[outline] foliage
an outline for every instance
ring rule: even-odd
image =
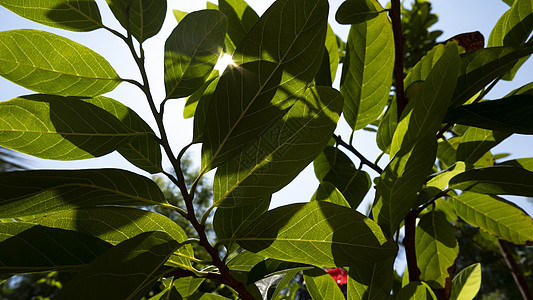
[[[218,5],[208,4],[210,9],[189,13],[174,12],[179,22],[164,44],[164,98],[156,99],[148,80],[144,41],[158,34],[165,19],[166,0],[106,1],[121,27],[113,29],[103,24],[96,1],[24,1],[0,0],[0,5],[32,21],[57,28],[81,32],[104,29],[126,44],[134,59],[142,80],[122,78],[105,58],[85,46],[50,32],[23,29],[0,32],[0,76],[37,93],[0,102],[0,146],[41,158],[61,160],[79,160],[102,156],[116,151],[140,170],[168,178],[172,186],[160,187],[150,178],[120,169],[16,171],[0,173],[0,271],[4,279],[16,274],[56,271],[74,272],[73,279],[58,292],[57,299],[221,299],[229,297],[247,299],[304,297],[297,288],[302,281],[312,299],[410,299],[472,299],[481,285],[479,265],[457,267],[462,248],[455,231],[464,221],[497,241],[523,295],[531,292],[505,241],[523,246],[533,244],[533,219],[503,195],[533,197],[533,157],[497,163],[491,149],[514,133],[530,135],[533,129],[529,117],[533,103],[529,85],[496,100],[485,99],[489,91],[501,79],[510,80],[533,50],[527,39],[533,30],[533,1],[515,0],[496,25],[486,49],[458,38],[435,45],[439,33],[427,30],[437,20],[426,1],[416,1],[410,10],[405,8],[402,33],[401,8],[398,0],[392,1],[390,9],[385,9],[375,0],[346,0],[336,14],[339,23],[351,26],[346,44],[338,39],[327,23],[329,4],[326,0],[277,0],[261,17],[243,0],[220,0]],[[271,195],[284,187],[312,162],[321,184],[311,202],[290,204],[269,210]],[[342,114],[354,132],[375,124],[377,144],[390,160],[383,169],[359,153],[352,141],[333,133]],[[185,117],[194,116],[193,141],[182,149],[174,149],[164,118],[176,118],[164,109],[168,102],[187,97]],[[133,84],[146,99],[146,108],[155,118],[156,129],[120,101],[102,95],[125,83]],[[400,245],[405,249],[408,267],[401,285],[395,284],[393,265]],[[201,170],[191,177],[186,154],[192,144],[201,144]],[[355,210],[369,191],[374,181],[375,197],[369,217]],[[323,268],[344,268],[348,276],[344,292]],[[234,61],[220,74],[212,69],[225,51]],[[205,202],[211,192],[204,183],[206,173],[214,169],[213,201]],[[343,62],[340,89],[332,88],[334,74]],[[170,162],[172,172],[163,171],[163,156]],[[203,282],[211,282],[218,288],[202,289]],[[357,169],[348,152],[361,160]],[[403,227],[404,241],[398,240]]]

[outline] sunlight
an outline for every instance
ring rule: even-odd
[[[232,56],[226,53],[223,53],[217,62],[214,68],[216,70],[220,72],[221,73],[225,70],[228,65],[236,66],[232,58]]]

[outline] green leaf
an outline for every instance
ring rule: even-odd
[[[440,169],[445,169],[451,167],[457,161],[456,154],[459,143],[461,141],[461,137],[453,137],[449,139],[443,139],[439,140],[438,145],[437,156]]]
[[[132,164],[152,174],[162,172],[163,170],[161,162],[162,158],[160,146],[156,139],[156,136],[149,125],[133,110],[119,102],[110,98],[100,96],[93,98],[87,98],[79,99],[97,106],[105,110],[120,120],[126,126],[134,131],[147,133],[138,137],[135,137],[120,145],[117,151]]]
[[[482,194],[497,195],[513,195],[531,197],[533,196],[533,172],[519,167],[501,165],[496,166],[474,169],[457,175],[450,180],[450,188]]]
[[[317,190],[310,201],[326,201],[342,206],[346,207],[350,207],[350,205],[343,195],[332,183],[328,182],[322,182],[319,186]]]
[[[328,146],[323,151],[314,161],[315,174],[321,183],[328,182],[333,184],[342,194],[352,208],[356,209],[359,205],[371,187],[371,181],[369,176],[366,172],[356,169],[349,157],[337,148]]]
[[[187,12],[185,12],[177,10],[173,10],[173,13],[178,23],[182,21],[184,17],[189,13]]]
[[[228,35],[234,45],[239,45],[244,39],[247,34],[253,27],[259,19],[259,17],[255,11],[243,0],[219,0],[219,9],[226,17],[228,21]]]
[[[111,91],[122,81],[108,62],[101,56],[89,48],[63,37],[43,31],[22,29],[0,32],[0,39],[2,43],[0,47],[0,76],[26,88],[41,93],[53,94],[65,96],[79,96],[92,97]]]
[[[105,298],[112,299],[132,299],[142,289],[155,281],[154,274],[166,261],[175,250],[179,247],[179,243],[163,232],[153,231],[144,233],[120,243],[97,258],[79,273],[64,287],[59,292],[56,299],[101,299]]]
[[[521,87],[516,89],[509,93],[506,97],[517,95],[525,94],[532,95],[533,93],[533,82],[531,82]]]
[[[14,172],[0,173],[0,188],[3,192],[0,196],[0,218],[14,218],[31,216],[78,208],[108,205],[135,206],[147,206],[167,203],[162,192],[152,180],[128,171],[115,169],[97,169],[93,170],[52,170],[18,171]]]
[[[461,67],[460,74],[454,94],[452,102],[452,106],[459,106],[467,101],[491,82],[499,77],[503,73],[512,68],[520,58],[524,57],[533,53],[533,47],[498,47],[494,48],[487,48],[476,51],[466,53],[461,55]]]
[[[358,212],[352,209],[321,201],[301,203],[279,207],[264,214],[244,233],[234,238],[242,247],[250,251],[276,259],[329,267],[348,265],[358,261],[371,262],[394,256],[397,250],[396,244],[392,241],[387,241],[378,225]]]
[[[55,228],[75,231],[97,237],[113,245],[114,245],[143,233],[151,231],[160,231],[168,233],[173,239],[181,243],[188,239],[183,229],[168,218],[160,214],[132,208],[108,207],[100,207],[98,208],[87,208],[60,212],[37,219],[30,220],[32,223]],[[183,246],[173,255],[169,261],[171,265],[185,269],[190,268],[190,263],[189,258],[193,257],[193,251],[190,245]]]
[[[141,44],[147,39],[155,35],[160,31],[166,16],[167,4],[165,0],[106,0],[114,15],[123,27],[137,39]]]
[[[521,245],[533,242],[533,219],[523,210],[512,203],[500,197],[473,193],[465,192],[458,196],[451,197],[452,202],[459,217],[460,217],[468,223],[502,239]]]
[[[218,166],[235,156],[259,137],[295,103],[306,90],[307,86],[313,79],[322,61],[325,37],[327,28],[328,0],[282,0],[276,2],[269,8],[239,45],[233,56],[236,66],[228,67],[221,78],[209,106],[203,141],[202,156],[202,169],[207,170]]]
[[[410,149],[415,140],[422,136],[435,133],[440,126],[450,102],[457,80],[460,63],[457,45],[454,42],[445,46],[444,53],[436,63],[417,93],[409,102],[402,114],[392,141],[390,154],[392,156],[398,152],[402,148]]]
[[[168,278],[162,283],[163,287],[159,287],[163,289],[162,290],[161,292],[152,297],[148,298],[148,300],[181,300],[183,299],[179,292],[173,287],[174,278]],[[181,278],[177,280],[192,278],[190,277],[185,277],[187,278]]]
[[[502,0],[503,2],[510,6],[512,6],[512,4],[513,4],[515,0]]]
[[[384,11],[377,1],[367,0],[347,0],[341,4],[335,15],[336,20],[341,24],[358,24],[367,21],[369,21],[377,17],[380,13]]]
[[[429,136],[420,138],[409,151],[403,150],[399,151],[382,173],[376,185],[376,198],[372,210],[374,219],[383,229],[386,234],[394,235],[398,227],[410,210],[416,206],[417,202],[417,194],[431,171],[436,157],[437,145],[434,137],[431,133]]]
[[[346,54],[343,65],[340,90],[345,99],[343,112],[346,120],[353,130],[361,129],[377,119],[381,115],[388,100],[392,82],[392,73],[394,66],[394,41],[391,23],[385,13],[375,18],[363,23],[352,25],[348,36]],[[376,0],[374,5],[380,7]],[[342,4],[351,3],[351,0]]]
[[[449,122],[493,130],[515,133],[528,134],[533,134],[533,123],[529,117],[533,112],[533,95],[519,95],[497,100],[486,101],[468,105],[461,106],[450,111],[446,114],[445,122]]]
[[[263,256],[247,251],[243,251],[237,255],[232,259],[227,264],[230,269],[236,271],[241,271],[248,272],[257,264],[265,259]]]
[[[318,268],[313,268],[313,269],[304,271],[303,274],[305,284],[310,295],[313,300],[331,299],[332,300],[344,300],[345,298],[341,290],[335,281],[332,276],[323,270]]]
[[[452,282],[451,294],[449,299],[454,300],[472,300],[477,294],[480,288],[482,275],[481,270],[481,263],[476,263],[465,268],[455,276]]]
[[[78,31],[82,32],[95,30],[103,27],[102,21],[98,7],[94,0],[86,0],[82,1],[76,0],[54,0],[48,1],[34,0],[24,1],[22,6],[20,0],[0,0],[0,5],[8,9],[22,17],[52,27],[74,31]]]
[[[404,85],[406,90],[406,97],[413,98],[408,94],[411,94],[410,90],[411,86],[417,83],[421,83],[425,81],[430,73],[434,68],[435,65],[448,49],[446,45],[438,44],[429,51],[420,60],[409,72],[404,81]],[[418,88],[414,90],[418,93]],[[413,93],[413,97],[414,95],[417,93]]]
[[[485,153],[497,145],[511,135],[510,133],[489,130],[472,127],[468,129],[461,139],[457,148],[456,159],[459,161],[463,161],[467,163],[474,163],[480,159]]]
[[[284,117],[278,121],[254,143],[243,151],[237,156],[218,168],[214,181],[213,192],[214,205],[231,206],[240,205],[244,202],[258,199],[269,195],[281,189],[296,177],[324,148],[330,139],[336,126],[342,107],[342,97],[339,92],[329,87],[318,87],[309,89],[299,102],[294,104]]]
[[[505,161],[499,164],[500,165],[509,165],[525,169],[529,171],[533,172],[533,158],[520,158],[520,159]]]
[[[136,132],[129,128],[115,116],[103,109],[86,101],[71,97],[65,97],[39,94],[35,95],[24,96],[0,103],[0,145],[4,147],[41,158],[60,160],[75,160],[91,158],[101,156],[120,148],[127,147],[126,141],[137,138],[140,143],[144,137],[150,136],[154,132]]]
[[[373,263],[362,263],[349,268],[348,273],[347,300],[372,299],[386,299],[389,297],[392,286],[393,264],[395,258],[391,258]]]
[[[426,283],[417,281],[415,282],[411,282],[400,290],[398,294],[395,299],[398,300],[410,300],[414,299],[419,300],[437,300],[437,298],[434,294],[431,289]]]
[[[392,101],[384,115],[381,119],[376,136],[376,142],[379,148],[385,153],[389,153],[390,147],[393,137],[395,131],[398,123],[398,112],[397,108],[396,97],[393,97]]]
[[[213,226],[218,239],[224,239],[233,237],[243,231],[261,215],[267,211],[271,202],[269,196],[260,201],[254,202],[247,205],[232,207],[218,207],[213,218]]]
[[[165,78],[166,98],[181,98],[191,95],[203,85],[211,73],[220,55],[226,34],[227,21],[222,13],[216,10],[201,10],[189,14],[181,21],[168,38],[165,44]]]
[[[281,273],[285,273],[290,270],[295,270],[299,271],[306,270],[314,268],[315,267],[305,264],[283,261],[272,259],[263,260],[257,264],[250,270],[247,281],[247,285],[253,284],[255,282],[263,279],[270,276]]]
[[[446,280],[452,276],[453,272],[452,268],[459,253],[459,246],[455,236],[455,229],[447,220],[445,214],[439,211],[433,211],[425,214],[421,217],[415,232],[415,239],[417,259],[417,264],[421,272],[420,278],[432,287],[436,289],[444,288],[446,284]]]
[[[201,99],[205,96],[211,96],[215,89],[219,79],[219,73],[217,70],[213,70],[209,77],[207,79],[205,83],[197,90],[187,98],[183,113],[183,116],[185,119],[190,118],[195,116],[196,110],[198,106]]]
[[[204,278],[184,277],[176,279],[173,282],[173,286],[180,295],[184,297],[190,297],[199,287],[205,280]]]
[[[336,34],[333,31],[329,23],[328,26],[325,43],[327,53],[329,61],[329,68],[331,76],[331,81],[333,82],[336,76],[337,71],[340,61],[340,56],[338,38]]]
[[[97,238],[84,234],[68,230],[52,228],[37,225],[23,222],[14,222],[12,223],[0,223],[0,273],[5,274],[12,274],[53,270],[77,271],[111,247],[111,245]]]
[[[193,142],[202,142],[204,133],[204,130],[207,118],[209,106],[214,92],[221,77],[217,77],[207,88],[198,102],[194,116],[193,137]]]

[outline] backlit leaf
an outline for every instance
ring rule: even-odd
[[[147,39],[157,34],[160,30],[163,24],[166,15],[167,3],[165,0],[106,0],[111,10],[122,26],[126,29],[141,43]]]
[[[162,192],[152,180],[128,171],[115,169],[97,169],[93,170],[37,170],[0,173],[0,188],[3,192],[0,196],[0,218],[14,218],[31,216],[77,208],[110,205],[135,206],[147,206],[167,203]]]
[[[36,0],[31,0],[22,2],[19,0],[0,0],[0,5],[25,18],[48,26],[74,31],[91,31],[103,27],[101,17],[95,0],[50,0],[46,1]]]
[[[226,34],[227,22],[223,14],[215,10],[201,10],[189,14],[181,21],[168,38],[165,45],[165,85],[167,98],[182,98],[190,95],[200,88],[205,82],[211,73],[218,59],[221,52]]]
[[[477,294],[480,288],[481,284],[481,279],[482,275],[481,270],[481,263],[476,263],[465,268],[454,277],[452,284],[450,299],[453,300],[472,300]]]
[[[395,299],[400,300],[410,300],[414,299],[419,300],[438,300],[434,294],[431,289],[426,283],[417,281],[415,282],[411,282],[401,289],[398,293]]]
[[[347,300],[372,299],[387,299],[390,293],[392,286],[393,263],[395,259],[389,258],[373,263],[359,263],[349,268],[348,272],[347,293]]]
[[[322,182],[319,186],[317,190],[310,201],[326,201],[342,206],[346,207],[350,207],[350,205],[343,195],[332,183],[328,182]]]
[[[456,159],[459,161],[463,161],[469,163],[474,163],[484,155],[488,151],[497,145],[511,135],[511,133],[488,130],[474,127],[470,127],[463,136],[457,148]]]
[[[66,38],[51,33],[35,30],[22,29],[0,32],[0,76],[26,88],[40,93],[53,94],[65,96],[80,96],[93,97],[111,91],[122,81],[108,62],[101,56],[92,50]]]
[[[201,142],[203,138],[205,125],[206,123],[209,106],[213,94],[221,77],[217,77],[212,83],[210,83],[199,100],[194,114],[193,141],[196,142]]]
[[[522,158],[518,159],[501,162],[499,165],[509,165],[514,166],[525,169],[529,171],[533,172],[533,158]]]
[[[502,239],[521,245],[533,242],[533,219],[523,210],[512,203],[500,197],[467,192],[465,192],[460,195],[452,197],[452,202],[459,217],[460,217],[468,223]]]
[[[190,118],[195,116],[197,106],[204,95],[207,96],[211,96],[218,82],[219,76],[219,71],[214,70],[207,79],[202,86],[187,98],[183,113],[183,116],[185,119]]]
[[[369,0],[348,0],[343,2],[337,11],[335,17],[337,21],[341,24],[356,24],[371,20],[379,15],[380,12],[383,12],[383,8],[375,1]]]
[[[233,56],[236,66],[227,68],[220,80],[209,106],[202,150],[202,169],[207,170],[220,165],[241,152],[247,146],[264,133],[276,120],[280,119],[305,91],[308,85],[313,79],[322,61],[325,37],[327,26],[328,4],[327,0],[281,0],[275,2],[264,14],[237,48]]]
[[[296,270],[300,271],[315,268],[309,265],[298,263],[289,262],[272,259],[267,259],[260,262],[253,267],[250,271],[248,278],[247,285],[249,285],[264,278],[277,274],[281,273],[285,273],[290,270]]]
[[[228,267],[232,270],[249,272],[247,271],[249,271],[258,263],[266,259],[262,256],[248,251],[243,251],[237,255],[227,263]]]
[[[344,300],[345,298],[341,290],[335,281],[332,276],[323,270],[318,268],[315,268],[311,270],[307,270],[303,272],[304,280],[307,289],[313,300],[331,299],[332,300]]]
[[[163,232],[154,231],[144,233],[120,243],[107,251],[93,261],[62,288],[55,299],[101,299],[105,298],[112,299],[132,299],[140,290],[153,283],[156,279],[152,276],[166,261],[175,250],[179,247],[179,243]]]
[[[228,21],[228,34],[234,46],[238,46],[244,39],[246,35],[253,27],[259,19],[259,17],[255,11],[243,0],[219,0],[219,9],[226,17]]]
[[[340,90],[345,99],[343,112],[345,118],[352,129],[357,130],[365,127],[379,117],[387,103],[392,82],[392,73],[394,66],[394,42],[391,23],[386,14],[382,14],[366,22],[352,25],[348,36],[346,54],[343,63],[343,71]],[[377,0],[370,4],[382,9]]]
[[[387,241],[380,228],[375,222],[352,209],[321,201],[305,203],[300,203],[279,207],[264,214],[249,227],[248,231],[232,239],[248,250],[272,258],[329,267],[349,265],[355,261],[371,262],[394,256],[397,250],[396,244],[392,241]]]
[[[248,205],[245,205],[233,207],[218,207],[213,218],[213,226],[218,239],[230,238],[243,231],[261,215],[267,211],[271,202],[269,196],[259,201],[254,201]]]

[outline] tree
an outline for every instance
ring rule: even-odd
[[[328,0],[277,0],[261,17],[242,0],[219,0],[219,5],[209,4],[209,9],[190,13],[174,12],[180,23],[166,40],[164,56],[165,99],[156,99],[147,79],[144,41],[158,34],[165,17],[166,0],[106,1],[123,29],[105,26],[95,1],[0,1],[1,5],[23,17],[53,27],[75,31],[107,30],[128,46],[141,75],[141,80],[121,78],[103,56],[62,36],[43,31],[19,30],[0,32],[0,76],[38,93],[0,103],[0,146],[45,159],[78,160],[107,155],[115,150],[137,167],[151,174],[161,173],[179,189],[185,207],[168,199],[155,182],[147,177],[120,169],[15,171],[0,174],[0,269],[5,278],[15,274],[54,270],[77,273],[55,298],[59,299],[213,298],[218,296],[195,290],[207,279],[219,282],[242,299],[294,297],[294,288],[284,289],[299,271],[312,299],[345,299],[342,291],[324,268],[344,267],[348,274],[346,292],[349,299],[387,299],[394,290],[394,298],[473,299],[481,283],[479,263],[455,271],[459,250],[456,229],[464,222],[495,237],[523,297],[530,297],[530,289],[507,244],[523,245],[533,243],[533,219],[502,195],[533,196],[533,157],[497,162],[490,150],[514,133],[533,134],[529,115],[533,107],[530,84],[510,92],[508,96],[494,100],[484,99],[499,80],[510,80],[533,49],[528,38],[532,32],[533,4],[530,0],[515,0],[496,26],[485,49],[477,33],[464,34],[425,50],[420,43],[434,42],[435,34],[404,46],[400,1],[393,0],[388,10],[374,0],[346,0],[336,12],[336,21],[352,28],[344,46],[327,24]],[[285,186],[312,161],[320,186],[309,203],[295,203],[269,210],[271,195]],[[172,149],[164,121],[168,100],[186,98],[186,116],[194,116],[193,141],[184,149]],[[359,153],[350,139],[333,133],[341,114],[354,131],[377,125],[376,141],[390,160],[384,168]],[[117,100],[102,96],[124,82],[137,86],[156,122],[155,132],[137,113]],[[191,183],[184,174],[183,157],[192,144],[202,144],[200,173]],[[214,169],[213,200],[201,215],[196,212],[200,182],[207,172]],[[405,248],[408,268],[401,286],[393,287],[393,264],[400,245]],[[376,194],[369,217],[356,210],[374,182]],[[223,51],[232,55],[233,61],[221,75],[212,70]],[[187,220],[187,225],[155,212],[168,208]],[[331,86],[342,57],[342,73],[340,91]],[[216,241],[206,233],[206,223],[212,216]],[[170,162],[173,172],[166,172],[162,166],[163,154]],[[352,153],[361,161],[358,169],[346,153]],[[157,295],[148,294],[156,284],[163,290]],[[373,180],[367,169],[379,174]],[[152,212],[138,208],[152,206]]]

